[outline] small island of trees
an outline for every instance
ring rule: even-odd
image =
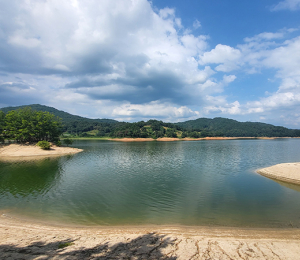
[[[48,112],[37,111],[33,110],[29,107],[24,108],[10,111],[6,114],[2,111],[0,111],[0,141],[2,142],[6,139],[15,141],[19,143],[27,143],[25,142],[33,143],[41,141],[45,141],[58,142],[62,127],[61,119]]]

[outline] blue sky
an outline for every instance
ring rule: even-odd
[[[243,121],[258,121],[300,129],[300,0],[255,0],[251,1],[229,0],[189,0],[185,1],[173,0],[96,0],[83,1],[75,0],[25,0],[0,1],[0,107],[32,104],[37,103],[51,106],[70,113],[92,118],[112,118],[123,121],[134,121],[156,119],[172,122],[184,121],[201,117],[225,117]]]

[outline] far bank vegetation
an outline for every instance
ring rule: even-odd
[[[156,120],[141,121],[133,123],[121,122],[110,119],[91,119],[73,115],[56,109],[51,107],[36,104],[30,106],[12,107],[2,108],[0,112],[0,139],[6,139],[15,140],[19,142],[37,142],[41,140],[52,141],[58,140],[59,137],[64,138],[152,138],[154,139],[164,137],[178,138],[229,137],[300,137],[300,130],[287,128],[264,123],[254,122],[239,122],[235,120],[220,117],[212,119],[206,118],[202,118],[176,123],[166,123],[162,121]]]

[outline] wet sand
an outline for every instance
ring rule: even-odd
[[[279,164],[269,167],[258,170],[256,171],[260,174],[264,176],[272,179],[281,181],[289,183],[296,184],[300,185],[300,162],[295,162],[297,163],[285,163]]]
[[[300,229],[248,229],[174,226],[175,227],[161,226],[111,227],[62,227],[36,223],[7,216],[1,213],[0,220],[0,255],[2,259],[229,259],[299,259],[300,245]]]
[[[60,147],[54,146],[56,145],[51,146],[50,150],[44,150],[39,147],[35,145],[34,145],[9,144],[11,145],[1,145],[0,148],[0,159],[3,160],[25,160],[40,159],[45,157],[56,156],[60,156],[70,154],[74,154],[83,151],[82,149],[73,148],[69,147]]]

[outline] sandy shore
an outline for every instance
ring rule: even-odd
[[[158,141],[190,141],[209,140],[227,140],[246,139],[275,139],[278,137],[215,137],[195,138],[175,138],[164,137],[155,139],[151,138],[115,138],[107,139],[112,141],[127,142],[139,142]]]
[[[229,259],[294,259],[300,259],[300,229],[239,229],[199,227],[166,227],[162,226],[130,227],[95,227],[91,228],[83,227],[69,227],[49,226],[12,218],[1,213],[0,222],[0,253],[1,259]]]
[[[34,145],[9,144],[11,145],[1,145],[0,148],[0,159],[5,160],[16,160],[37,159],[52,156],[58,156],[70,154],[74,154],[83,151],[82,149],[73,148],[69,147],[63,147],[51,146],[50,150],[43,150],[39,147],[35,145]]]
[[[300,185],[300,163],[282,163],[284,164],[279,164],[269,167],[258,170],[256,171],[260,174],[264,176],[272,179],[279,180],[281,181]]]

